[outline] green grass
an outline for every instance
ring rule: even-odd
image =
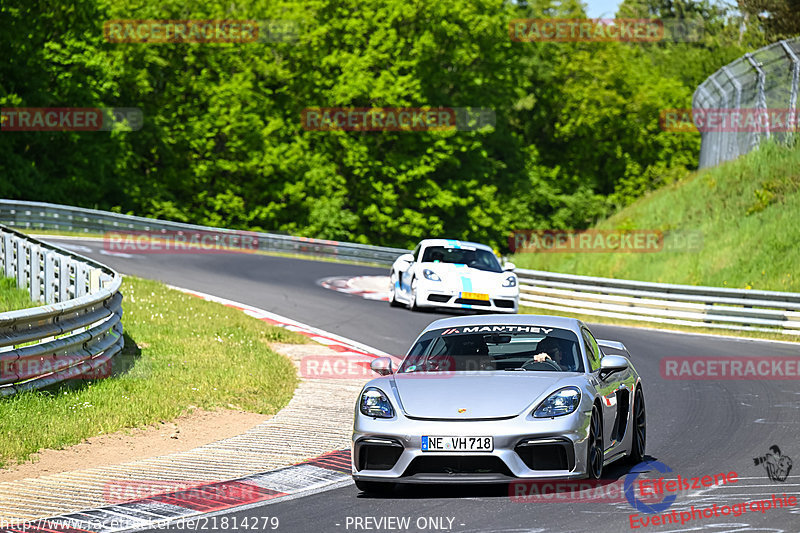
[[[117,365],[128,369],[114,377],[91,382],[77,381],[52,390],[19,394],[0,401],[0,466],[27,460],[33,452],[43,449],[58,449],[80,442],[89,437],[170,420],[192,409],[235,408],[268,415],[274,414],[291,400],[297,381],[295,369],[290,361],[269,349],[269,342],[308,343],[304,337],[281,328],[270,326],[237,310],[169,289],[161,283],[125,276],[122,287],[126,344],[125,354],[116,356]]]
[[[28,291],[16,287],[16,280],[9,278],[0,278],[0,312],[12,311],[36,306],[37,304],[31,301]]]
[[[695,252],[623,253],[519,253],[510,258],[518,267],[567,273],[658,282],[781,291],[800,292],[800,182],[800,142],[788,147],[766,142],[757,150],[734,161],[695,173],[681,181],[651,193],[598,225],[597,229],[645,229],[701,231],[703,238],[702,248]]]

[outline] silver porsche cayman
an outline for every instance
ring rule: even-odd
[[[621,342],[596,340],[586,325],[577,319],[534,315],[481,315],[433,321],[421,334],[397,369],[390,358],[376,358],[370,366],[381,376],[366,383],[356,403],[352,451],[352,474],[358,489],[367,492],[387,491],[397,483],[501,483],[522,479],[553,479],[600,478],[605,465],[620,458],[639,463],[645,453],[646,425],[644,394],[641,379],[630,361],[627,349]]]

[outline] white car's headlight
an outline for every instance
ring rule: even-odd
[[[504,281],[502,285],[504,287],[515,287],[517,284],[517,279],[515,275],[509,275]]]
[[[569,414],[575,411],[579,406],[581,394],[580,390],[576,387],[571,386],[559,390],[553,393],[540,404],[533,412],[533,416],[541,418],[546,417],[555,417]]]
[[[441,278],[433,271],[429,269],[424,269],[423,272],[423,276],[427,279],[433,281],[441,281]]]
[[[367,416],[382,418],[392,418],[394,415],[394,411],[388,397],[378,388],[371,387],[363,390],[359,403],[361,413]]]

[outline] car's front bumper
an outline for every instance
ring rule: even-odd
[[[357,414],[355,422],[351,455],[353,476],[355,480],[409,483],[497,483],[517,479],[575,479],[585,477],[585,466],[587,454],[588,414],[579,411],[570,415],[549,419],[535,419],[523,416],[500,420],[430,420],[410,419],[401,414],[390,420],[374,419]],[[429,436],[492,436],[494,448],[492,452],[430,452],[421,450],[422,435]]]
[[[482,294],[488,294],[488,300],[463,299],[461,290],[445,287],[440,284],[428,282],[429,283],[421,283],[418,289],[419,294],[417,300],[417,307],[433,307],[480,310],[495,313],[517,313],[519,304],[519,291],[517,287],[511,287]]]

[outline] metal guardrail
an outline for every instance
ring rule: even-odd
[[[0,221],[24,230],[55,230],[86,233],[100,233],[130,231],[135,232],[148,232],[156,236],[160,233],[173,232],[200,232],[214,234],[221,238],[227,235],[248,235],[255,239],[258,251],[293,253],[343,260],[390,264],[401,254],[408,250],[351,243],[259,232],[241,231],[153,219],[90,209],[35,202],[0,200]]]
[[[46,305],[0,314],[0,396],[8,396],[22,391],[39,389],[62,381],[106,374],[111,367],[112,359],[123,348],[122,314],[120,286],[121,278],[116,272],[92,260],[40,241],[0,224],[0,274],[17,280],[18,287],[29,289],[31,299]]]
[[[791,293],[668,284],[572,275],[530,270],[517,270],[521,291],[520,304],[552,310],[657,323],[721,329],[777,332],[789,335],[800,335],[800,293]]]
[[[800,87],[800,37],[775,43],[748,54],[721,68],[699,86],[693,96],[693,109],[717,109],[766,111],[779,109],[797,112]],[[771,137],[786,140],[792,136],[793,131],[770,131],[768,122],[765,127],[747,131],[706,131],[701,133],[702,141],[699,159],[699,168],[709,167],[738,157],[751,151],[764,139]]]
[[[791,335],[800,335],[800,294],[655,283],[584,276],[518,269],[521,292],[521,304],[544,309],[657,323],[722,329],[779,332]],[[223,235],[241,232],[195,225],[170,222],[87,209],[33,202],[0,200],[0,220],[28,230],[52,229],[85,233],[115,231],[191,231],[214,232]],[[407,250],[254,232],[246,232],[257,237],[259,249],[388,265]]]

